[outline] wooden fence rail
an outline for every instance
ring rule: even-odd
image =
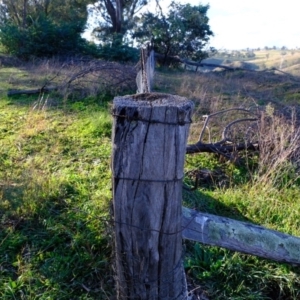
[[[227,218],[199,212],[183,207],[183,218],[182,223],[183,229],[182,238],[200,242],[205,244],[223,247],[231,250],[253,255],[277,261],[300,265],[300,238],[289,235],[260,226]]]

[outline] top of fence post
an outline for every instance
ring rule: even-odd
[[[141,48],[140,53],[140,60],[138,66],[139,68],[136,79],[137,89],[137,93],[148,93],[152,92],[153,86],[154,73],[155,65],[155,57],[154,53],[153,46],[152,44],[148,44],[146,48]]]

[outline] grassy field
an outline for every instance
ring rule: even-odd
[[[278,69],[281,71],[286,72],[292,75],[299,76],[300,74],[300,50],[269,50],[262,49],[260,50],[255,50],[250,52],[254,54],[254,57],[247,57],[247,51],[229,51],[228,54],[217,54],[210,59],[216,60],[216,62],[235,67],[242,67],[237,63],[244,62],[248,63],[257,70],[262,70],[274,68]]]
[[[256,55],[254,60],[248,61],[257,65],[261,68],[259,69],[270,68],[276,68],[289,73],[297,76],[300,75],[299,71],[300,63],[300,50],[262,50],[260,51],[255,51],[255,55]]]
[[[80,92],[87,85],[81,81],[70,91],[61,90],[48,95],[39,95],[6,97],[7,89],[36,87],[53,77],[55,72],[43,62],[41,70],[28,65],[3,67],[0,70],[0,153],[0,299],[114,299],[113,258],[110,216],[111,186],[110,162],[111,150],[111,125],[110,104],[113,98],[112,89],[99,91],[94,88]],[[244,153],[240,156],[244,163],[237,165],[211,154],[198,154],[186,156],[186,171],[208,169],[220,173],[222,178],[202,185],[195,191],[184,191],[184,205],[203,211],[255,223],[290,234],[300,236],[299,155],[291,155],[290,137],[299,141],[296,117],[298,113],[300,81],[269,72],[257,73],[240,71],[203,74],[179,71],[174,72],[161,70],[156,73],[155,90],[185,96],[195,101],[196,106],[190,141],[194,141],[200,131],[203,114],[209,114],[225,108],[258,106],[262,108],[268,107],[268,119],[272,125],[260,131],[262,137],[270,140],[260,155]],[[208,299],[300,299],[300,272],[297,267],[273,262],[219,248],[185,241],[185,265],[189,287]],[[218,119],[214,125],[216,136],[224,124]],[[185,181],[188,185],[192,180],[187,176]]]

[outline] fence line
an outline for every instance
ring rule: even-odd
[[[200,213],[181,206],[183,171],[189,127],[193,106],[192,102],[179,96],[159,93],[150,93],[153,78],[152,59],[153,50],[141,49],[140,71],[137,77],[138,94],[115,98],[113,104],[113,149],[112,162],[113,184],[113,217],[116,263],[116,284],[118,300],[129,299],[140,299],[181,300],[188,299],[187,285],[182,262],[182,238],[193,240],[271,259],[300,265],[300,238],[295,237],[259,226],[213,215]]]
[[[154,73],[155,65],[155,56],[153,48],[153,46],[149,44],[146,48],[141,48],[140,53],[140,59],[138,65],[138,72],[136,77],[137,89],[137,94],[144,93],[148,93],[152,92],[153,86]]]

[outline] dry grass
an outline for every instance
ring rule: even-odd
[[[271,183],[281,187],[285,185],[290,186],[300,179],[299,169],[300,165],[300,128],[295,115],[295,110],[291,109],[289,116],[276,112],[272,106],[268,104],[265,111],[261,114],[259,130],[259,144],[260,148],[258,166],[259,166],[257,182],[261,184],[267,185]]]
[[[168,91],[194,100],[196,107],[194,115],[194,122],[191,127],[190,143],[197,141],[204,123],[205,116],[235,107],[248,109],[257,115],[258,122],[247,122],[239,123],[234,129],[234,139],[246,138],[246,133],[250,126],[257,131],[251,133],[252,141],[257,140],[260,150],[257,160],[255,173],[250,176],[256,183],[277,185],[291,184],[299,179],[299,165],[300,131],[299,127],[300,113],[300,100],[297,96],[300,90],[300,82],[294,77],[282,74],[276,74],[272,72],[225,71],[223,72],[199,73],[190,72],[170,74],[168,78],[163,74],[158,74],[157,88],[161,81],[166,88],[172,81],[177,83],[172,85],[173,91]],[[204,142],[215,142],[220,141],[222,132],[226,125],[237,119],[253,117],[253,115],[235,111],[229,111],[223,114],[216,115],[209,123],[205,131]]]
[[[56,89],[57,98],[71,99],[80,99],[97,96],[101,94],[105,94],[116,95],[135,90],[135,80],[136,72],[134,66],[93,59],[75,57],[62,59],[58,58],[39,60],[34,60],[26,63],[20,62],[19,68],[24,72],[23,76],[13,76],[10,80],[10,89],[22,87],[29,89]]]
[[[277,68],[294,75],[299,75],[300,73],[295,70],[290,69],[290,67],[294,65],[299,64],[300,60],[300,53],[299,51],[291,50],[279,51],[281,50],[270,50],[266,51],[255,51],[256,58],[248,62],[254,63],[260,67],[260,69],[271,68]]]
[[[199,73],[193,72],[175,73],[166,75],[158,72],[156,82],[156,89],[160,91],[165,91],[170,93],[184,96],[195,101],[196,107],[196,117],[200,117],[203,114],[209,114],[221,110],[233,107],[241,107],[264,106],[271,102],[276,110],[284,110],[286,106],[298,106],[300,102],[295,95],[297,95],[300,89],[300,79],[283,74],[277,75],[273,71],[265,72],[237,71],[224,71],[222,72]]]

